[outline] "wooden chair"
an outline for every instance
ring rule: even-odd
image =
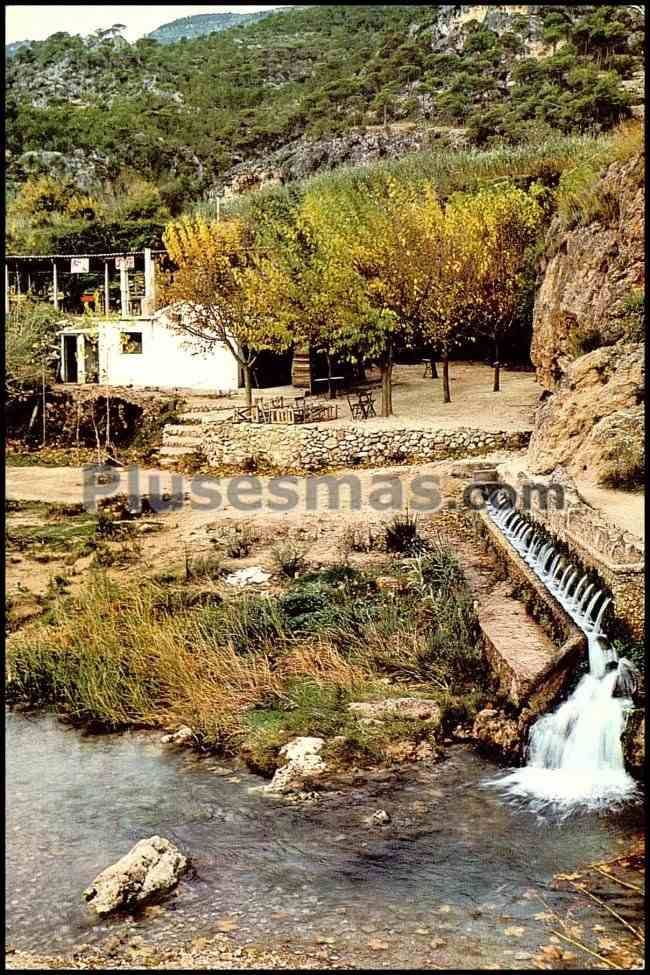
[[[346,397],[351,413],[352,419],[365,419],[365,415],[364,410],[359,398],[359,394],[358,393],[356,402],[352,400],[349,394]]]
[[[374,403],[374,398],[371,390],[359,392],[359,404],[362,408],[364,419],[368,419],[370,417],[376,417],[376,413]]]
[[[235,407],[232,419],[236,422],[251,422],[252,418],[251,413],[251,408],[247,407]]]
[[[306,412],[307,414],[306,395],[304,395],[295,397],[293,403],[293,424],[305,422]]]

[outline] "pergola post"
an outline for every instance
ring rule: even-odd
[[[155,265],[152,256],[151,248],[144,248],[144,274],[145,294],[142,309],[143,316],[149,316],[154,314],[156,300],[155,273]]]
[[[105,317],[109,317],[110,313],[110,304],[109,281],[109,262],[105,260],[104,275],[104,307]]]
[[[58,311],[59,307],[58,296],[58,274],[56,261],[53,261],[53,303],[54,309]]]
[[[128,317],[129,313],[129,294],[128,271],[123,265],[120,269],[120,281],[121,303],[121,313],[123,317]]]

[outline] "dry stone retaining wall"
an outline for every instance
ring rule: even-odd
[[[203,449],[210,466],[241,465],[254,458],[260,466],[267,466],[286,471],[313,471],[367,465],[383,466],[410,461],[437,461],[450,458],[477,455],[501,449],[512,450],[527,447],[531,431],[489,431],[465,428],[446,430],[360,426],[329,427],[325,424],[293,426],[223,422],[207,425],[203,439]]]

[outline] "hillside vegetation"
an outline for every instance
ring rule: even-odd
[[[231,12],[203,14],[181,17],[164,24],[145,35],[161,43],[171,44],[184,39],[192,39],[236,27],[268,15],[265,11],[246,14]]]
[[[228,30],[170,44],[146,37],[131,45],[115,33],[99,33],[86,39],[61,33],[18,50],[7,64],[7,145],[10,186],[45,172],[86,189],[130,171],[149,175],[175,208],[224,182],[232,167],[301,139],[311,140],[409,125],[423,130],[464,129],[469,144],[523,143],[552,135],[606,129],[628,114],[633,99],[625,86],[643,64],[643,17],[638,8],[617,6],[461,7],[421,5],[335,6],[286,9]]]

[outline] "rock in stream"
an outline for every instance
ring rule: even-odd
[[[83,896],[88,904],[100,917],[120,909],[131,909],[159,896],[174,888],[188,867],[188,859],[168,840],[157,835],[140,841],[123,857],[100,873],[85,891]]]

